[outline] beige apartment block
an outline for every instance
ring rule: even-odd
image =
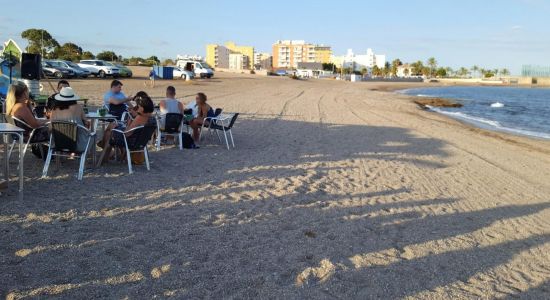
[[[279,40],[272,46],[273,54],[273,67],[278,68],[295,69],[298,67],[298,63],[312,63],[314,62],[325,63],[330,61],[330,56],[332,52],[329,46],[309,44],[302,40]]]

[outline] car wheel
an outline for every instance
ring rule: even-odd
[[[84,79],[88,77],[87,75],[83,75],[82,78],[84,78]]]
[[[105,78],[106,75],[104,71],[102,70],[100,70],[98,74],[98,77],[103,78]]]
[[[207,77],[209,80],[212,76],[213,75],[207,75]]]
[[[186,80],[186,75],[184,74],[182,74],[181,77],[182,80]]]
[[[55,71],[54,76],[59,79],[63,78],[63,74],[60,72],[56,72]]]

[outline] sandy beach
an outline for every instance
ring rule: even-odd
[[[215,78],[191,82],[157,80],[155,88],[144,88],[144,78],[123,80],[123,91],[133,94],[143,89],[155,97],[163,97],[167,85],[175,85],[178,97],[188,103],[198,91],[207,93],[210,105],[241,114],[233,130],[236,148],[229,151],[214,137],[207,136],[198,149],[181,151],[171,145],[151,154],[151,171],[137,165],[134,175],[127,175],[127,164],[111,162],[98,169],[87,169],[81,182],[76,180],[77,160],[63,161],[58,169],[53,162],[49,178],[41,179],[42,161],[27,153],[25,164],[25,199],[19,202],[13,182],[7,195],[0,197],[0,296],[9,299],[45,298],[80,299],[194,299],[199,298],[226,299],[386,299],[513,298],[539,299],[550,298],[550,142],[480,130],[418,107],[409,96],[389,92],[394,89],[421,86],[417,84],[354,83],[331,80],[303,80],[217,72]],[[91,79],[70,81],[76,92],[97,105],[111,80]]]

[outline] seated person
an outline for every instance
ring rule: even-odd
[[[203,93],[198,93],[196,97],[197,109],[197,114],[195,118],[190,121],[190,125],[193,130],[193,138],[196,143],[200,142],[199,141],[199,131],[206,117],[213,117],[214,113],[213,109],[206,103],[208,97]],[[205,125],[208,125],[208,121],[206,121]]]
[[[100,166],[105,157],[110,157],[111,147],[112,145],[121,146],[125,146],[124,139],[121,134],[117,132],[113,133],[112,129],[118,129],[123,131],[127,131],[139,126],[151,124],[152,125],[156,124],[154,117],[152,115],[154,111],[154,104],[150,97],[147,96],[135,97],[136,105],[134,109],[136,112],[136,116],[133,120],[129,120],[127,124],[121,122],[117,125],[113,123],[109,125],[104,134],[103,141],[103,151],[98,162]],[[126,139],[131,138],[133,132],[126,133]]]
[[[58,94],[55,95],[53,105],[53,109],[51,112],[50,121],[68,121],[76,123],[80,125],[89,127],[89,121],[86,120],[82,105],[81,105],[76,102],[79,98],[74,92],[71,87],[63,87]],[[77,151],[82,152],[85,150],[87,142],[88,134],[84,130],[78,129],[78,140]]]
[[[47,120],[40,120],[35,117],[32,111],[32,107],[28,87],[23,82],[17,81],[10,85],[6,100],[6,115],[18,118],[29,125],[32,129],[38,128],[46,124]],[[47,126],[36,130],[32,138],[31,143],[41,142],[49,140],[49,134]],[[31,132],[24,132],[26,141]]]
[[[57,85],[57,92],[53,94],[48,98],[46,106],[46,116],[49,118],[51,110],[53,110],[55,101],[55,96],[58,95],[63,87],[70,87],[70,85],[68,81],[66,80],[60,80]]]
[[[132,104],[128,102],[134,98],[130,96],[127,97],[122,91],[122,83],[118,80],[113,80],[111,83],[111,88],[104,96],[104,105],[109,108],[109,114],[116,116],[120,121],[122,114],[132,108]]]
[[[162,130],[164,130],[165,125],[166,113],[177,113],[182,114],[184,113],[183,104],[175,98],[176,94],[176,89],[172,86],[168,86],[166,90],[166,99],[160,101],[159,107],[160,115],[160,125]]]

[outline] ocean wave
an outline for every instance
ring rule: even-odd
[[[509,127],[501,125],[498,121],[491,120],[483,118],[477,117],[472,116],[461,112],[453,112],[445,111],[435,107],[427,106],[430,110],[435,112],[450,116],[451,117],[465,121],[484,128],[489,129],[511,133],[528,136],[545,139],[550,139],[550,133],[539,132],[535,131]]]

